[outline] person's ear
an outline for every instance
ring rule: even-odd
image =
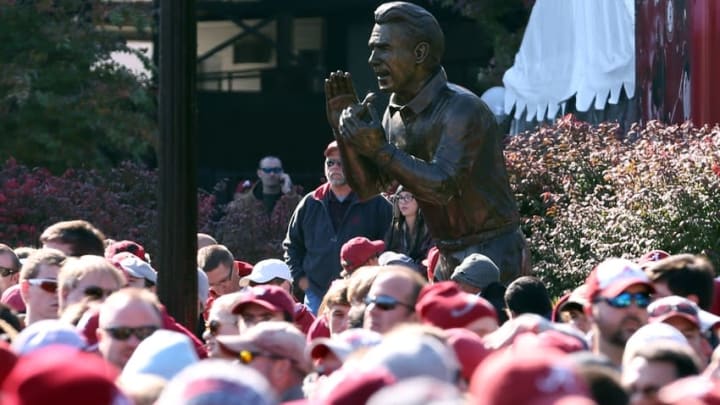
[[[416,45],[414,50],[415,62],[417,64],[423,64],[429,56],[429,52],[430,48],[428,42],[421,42]]]
[[[19,282],[20,273],[19,271],[13,274],[12,274],[10,279],[13,284],[15,284]]]
[[[19,282],[20,286],[20,293],[22,301],[27,304],[28,298],[28,294],[30,285],[28,281],[26,280],[22,280],[24,281]]]

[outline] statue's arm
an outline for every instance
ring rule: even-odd
[[[378,194],[380,190],[378,167],[372,160],[359,154],[339,133],[339,118],[341,113],[346,107],[359,102],[349,73],[337,71],[332,73],[325,81],[326,109],[328,122],[333,131],[343,163],[343,170],[348,183],[361,199],[366,199]]]
[[[398,149],[392,144],[386,144],[376,156],[375,160],[386,174],[411,190],[416,198],[438,204],[445,204],[454,196],[462,194],[462,190],[470,180],[469,176],[479,150],[484,147],[488,136],[496,136],[493,132],[494,124],[487,121],[486,115],[481,112],[473,99],[459,101],[444,114],[438,143],[431,161],[424,160]]]

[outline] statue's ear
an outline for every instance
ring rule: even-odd
[[[423,64],[426,60],[429,54],[429,44],[426,42],[419,42],[416,46],[414,50],[415,60],[416,64]]]

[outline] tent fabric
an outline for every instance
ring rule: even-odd
[[[503,80],[505,88],[505,113],[510,114],[514,108],[514,118],[518,119],[525,113],[526,121],[552,119],[565,110],[566,102],[574,96],[575,108],[579,111],[587,111],[592,108],[600,110],[608,103],[617,105],[623,88],[628,98],[633,98],[635,90],[635,55],[634,6],[627,0],[537,0],[533,8],[525,34],[514,64],[505,74]]]

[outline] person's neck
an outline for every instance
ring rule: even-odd
[[[593,352],[596,354],[602,354],[608,357],[618,368],[622,367],[622,360],[624,352],[624,348],[612,343],[605,340],[601,337],[596,335],[595,346]]]
[[[278,185],[268,185],[263,182],[262,184],[263,194],[280,194],[281,192],[281,187],[278,183]]]
[[[409,216],[405,216],[405,221],[407,228],[407,230],[411,233],[414,231],[417,217],[415,216],[417,215],[407,215]]]
[[[331,183],[331,190],[336,197],[340,198],[344,198],[348,196],[352,191],[352,190],[349,185],[345,184],[343,185],[332,185]]]
[[[45,319],[34,314],[30,308],[27,308],[25,317],[24,321],[26,326]]]

